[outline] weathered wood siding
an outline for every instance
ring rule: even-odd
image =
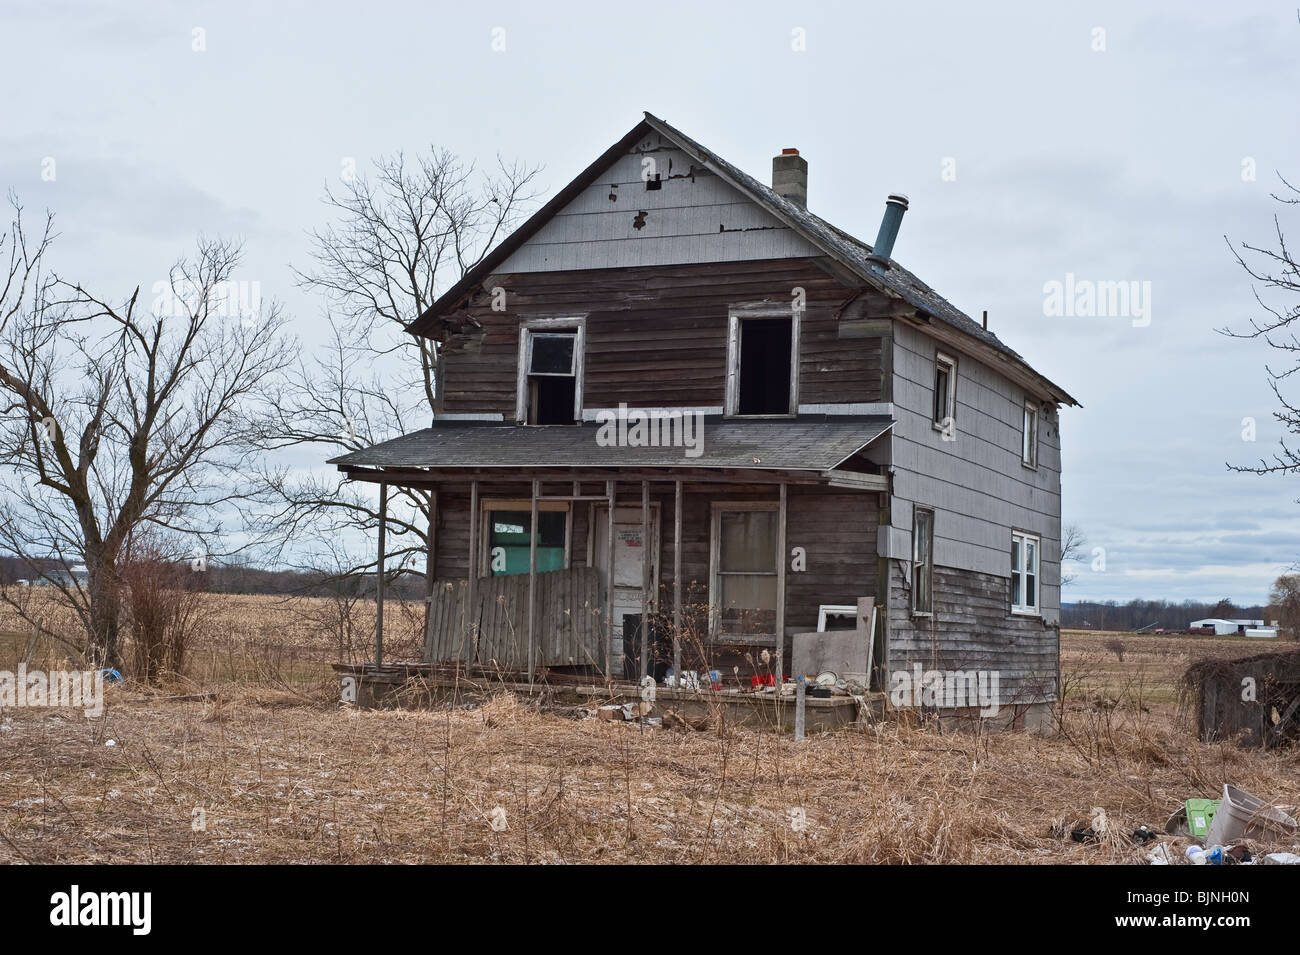
[[[910,669],[918,662],[924,670],[969,671],[996,670],[999,674],[999,705],[1005,707],[1054,700],[1058,695],[1059,632],[1039,618],[1009,614],[1009,577],[936,566],[933,580],[934,612],[930,619],[910,615],[910,582],[899,563],[891,560],[888,665],[891,672]]]
[[[1040,607],[1047,622],[1059,621],[1061,508],[1059,422],[1050,403],[1040,410],[1038,469],[1021,465],[1022,408],[1025,392],[976,360],[942,345],[902,321],[895,323],[892,388],[895,420],[892,445],[894,480],[888,557],[910,560],[913,504],[934,508],[934,562],[938,566],[1009,578],[1012,529],[1038,534],[1042,538]],[[957,357],[956,440],[947,442],[931,425],[935,350]]]
[[[545,225],[502,264],[502,273],[577,270],[766,259],[818,255],[817,248],[709,171],[693,164],[689,158],[654,132],[649,134]],[[646,188],[645,172],[659,175],[659,189]]]
[[[631,407],[706,407],[720,410],[724,402],[729,309],[732,304],[765,301],[789,304],[799,288],[806,297],[800,340],[800,402],[805,403],[870,403],[882,401],[882,339],[873,336],[840,338],[840,325],[882,308],[883,298],[873,293],[857,295],[806,258],[695,265],[498,275],[492,285],[505,289],[505,311],[494,311],[491,291],[480,291],[447,324],[461,330],[449,335],[442,349],[441,412],[500,415],[509,422],[515,414],[519,331],[521,321],[535,317],[586,316],[584,409],[609,408],[625,402]]]
[[[819,604],[855,604],[858,598],[877,594],[878,495],[874,493],[834,492],[792,486],[789,491],[787,525],[786,629],[789,634],[816,630]],[[709,564],[712,502],[775,501],[778,497],[777,487],[735,492],[724,485],[707,488],[691,484],[683,492],[682,582],[684,603],[706,610],[709,598]],[[469,533],[469,497],[467,489],[459,486],[439,490],[440,513],[437,537],[437,578],[464,578],[468,561]],[[654,484],[651,499],[660,509],[659,601],[661,609],[670,610],[673,590],[673,557],[674,497],[669,485]],[[600,504],[574,503],[571,567],[587,567],[592,509]],[[507,485],[480,485],[483,498],[528,497],[529,486],[514,483]],[[628,482],[620,486],[619,507],[640,507],[639,482]],[[792,571],[790,550],[803,548],[806,570]],[[547,485],[550,493],[557,493],[558,482]]]

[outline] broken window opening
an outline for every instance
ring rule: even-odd
[[[521,397],[525,405],[518,418],[532,425],[575,425],[580,417],[578,374],[582,359],[580,331],[573,329],[539,331],[527,329],[522,343],[523,391]]]
[[[739,382],[736,415],[785,415],[791,413],[791,368],[793,357],[793,320],[789,318],[756,318],[741,320],[739,324]]]

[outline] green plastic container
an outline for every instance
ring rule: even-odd
[[[1206,836],[1211,822],[1220,804],[1219,800],[1193,798],[1186,801],[1185,805],[1188,827],[1193,835],[1202,838]]]

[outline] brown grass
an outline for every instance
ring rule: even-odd
[[[0,715],[0,860],[42,862],[676,862],[1107,863],[1141,861],[1145,852],[1119,837],[1080,845],[1053,835],[1053,826],[1086,821],[1093,807],[1103,807],[1119,835],[1144,823],[1157,828],[1186,797],[1213,796],[1225,780],[1290,806],[1300,802],[1300,753],[1246,751],[1193,741],[1174,704],[1144,697],[1173,687],[1188,649],[1185,638],[1126,638],[1125,662],[1092,658],[1094,637],[1067,636],[1063,659],[1076,688],[1063,706],[1060,734],[944,735],[890,721],[867,731],[794,740],[751,730],[672,731],[565,717],[501,695],[471,706],[425,711],[364,711],[337,707],[329,679],[235,681],[186,679],[211,696],[185,702],[130,684],[114,687],[102,721],[58,710],[9,710]],[[1139,679],[1119,668],[1140,665]]]

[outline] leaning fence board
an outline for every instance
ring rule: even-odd
[[[425,657],[427,662],[472,662],[517,670],[527,667],[527,618],[529,578],[523,574],[482,578],[477,582],[472,606],[466,579],[436,581],[430,602]],[[601,637],[598,617],[594,612],[600,604],[598,571],[590,566],[536,574],[537,623],[541,629],[536,641],[539,662],[544,666],[590,665],[599,659]],[[468,637],[477,622],[478,639],[475,646]]]

